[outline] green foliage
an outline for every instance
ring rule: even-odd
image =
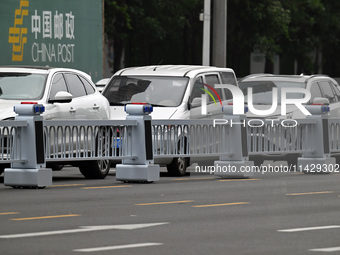
[[[251,52],[258,51],[265,52],[267,60],[273,59],[274,54],[279,54],[282,61],[282,72],[293,73],[294,59],[298,63],[297,72],[314,73],[320,69],[318,58],[319,52],[323,54],[323,69],[325,73],[332,75],[340,75],[340,66],[336,58],[340,50],[339,44],[340,36],[340,0],[228,0],[227,29],[227,66],[235,69],[236,73],[240,76],[249,74],[250,68],[249,56]],[[125,66],[157,64],[201,64],[202,54],[202,38],[203,22],[199,21],[199,15],[203,9],[204,0],[105,0],[105,31],[108,38],[112,39],[114,43],[115,63],[114,70],[121,69],[120,62],[124,51]],[[285,69],[284,63],[291,67]]]
[[[125,56],[125,66],[133,66],[140,65],[157,64],[162,61],[163,64],[170,63],[195,63],[199,65],[200,61],[202,34],[202,24],[199,20],[199,15],[204,3],[200,0],[183,0],[179,1],[165,0],[105,0],[105,30],[108,37],[114,41],[115,63],[115,71],[121,67],[116,63],[120,63],[121,54],[124,50]]]

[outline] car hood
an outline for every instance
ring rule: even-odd
[[[13,118],[17,115],[16,114],[14,111],[14,106],[16,105],[20,105],[22,101],[23,102],[28,101],[26,100],[8,100],[0,99],[0,120],[2,120],[10,118]],[[40,101],[36,101],[34,102],[41,103]]]
[[[17,105],[18,105],[23,101],[15,100],[8,100],[0,99],[0,120],[2,120],[10,118],[14,118],[16,114],[15,114],[14,110],[14,106]]]
[[[170,119],[176,111],[178,109],[175,107],[153,107],[153,111],[151,114],[152,119]],[[112,106],[110,107],[111,111],[111,118],[117,120],[126,119],[127,114],[126,113],[124,110],[124,106]]]

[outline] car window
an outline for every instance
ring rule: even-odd
[[[222,81],[222,84],[235,85],[236,87],[237,83],[235,77],[235,75],[231,72],[220,72],[221,77]],[[223,89],[225,97],[226,100],[231,99],[233,98],[232,93],[227,89]]]
[[[56,93],[60,91],[64,91],[68,92],[67,86],[64,78],[62,74],[60,72],[53,77],[51,89],[49,99],[55,99],[55,97]]]
[[[95,90],[93,87],[84,77],[80,76],[78,77],[80,78],[82,82],[85,87],[87,94],[92,94],[96,91]]]
[[[252,93],[254,94],[263,93],[267,93],[265,92],[271,93],[273,89],[273,88],[278,87],[271,81],[253,81],[249,82],[241,82],[240,81],[239,86],[245,96],[246,95],[248,94],[248,88],[252,88]]]
[[[328,98],[330,103],[337,101],[336,100],[336,99],[330,84],[328,81],[323,81],[319,82],[319,84],[323,94],[323,97],[327,98],[327,100]]]
[[[0,99],[23,100],[37,99],[41,99],[43,95],[45,90],[45,86],[46,76],[45,74],[23,73],[0,73]]]
[[[193,99],[196,98],[201,98],[201,95],[205,93],[203,89],[204,89],[203,83],[203,79],[200,75],[200,77],[197,77],[194,84],[193,88],[191,92],[190,99],[190,103],[192,103]]]
[[[313,101],[315,97],[322,97],[321,91],[319,87],[318,83],[313,83],[311,86],[310,93],[311,91],[311,101]]]
[[[220,82],[218,76],[219,75],[213,74],[209,75],[206,75],[205,78],[206,84],[207,84],[213,88],[215,88],[215,84],[220,84]],[[213,96],[208,96],[208,103],[213,103],[215,98],[215,103],[216,101],[217,103],[214,91],[207,87],[208,88],[204,88],[207,90],[211,93],[212,93]],[[222,89],[220,88],[216,88],[218,89],[215,89],[218,95],[222,98]]]
[[[77,75],[69,73],[66,73],[65,75],[70,92],[73,96],[74,97],[79,97],[87,95],[83,84]]]
[[[239,82],[239,87],[242,91],[248,101],[248,88],[252,88],[252,98],[254,103],[259,104],[272,104],[273,93],[273,89],[277,87],[277,93],[278,103],[281,104],[281,90],[288,87],[295,88],[304,88],[305,86],[303,82],[282,81],[278,80],[258,80],[254,81],[243,81]],[[304,97],[303,93],[294,92],[294,93],[290,92],[286,94],[286,99],[298,99]]]
[[[236,86],[237,84],[235,76],[232,72],[220,72],[221,77],[223,85],[224,84],[229,84],[234,85]]]
[[[245,96],[245,98],[248,102],[248,88],[252,88],[252,97],[253,103],[258,104],[271,104],[272,102],[273,95],[272,90],[277,87],[272,81],[263,80],[261,81],[254,81],[246,82],[248,81],[241,82],[239,83],[239,87],[242,91]],[[278,101],[280,104],[280,96],[278,96]]]
[[[340,93],[339,86],[338,86],[333,83],[331,83],[332,86],[334,91],[337,98],[337,101],[340,101]]]
[[[111,105],[124,105],[130,103],[137,103],[144,102],[156,106],[172,107],[180,105],[186,91],[187,85],[189,80],[188,77],[178,77],[156,76],[114,76],[107,86],[103,94],[109,101]]]

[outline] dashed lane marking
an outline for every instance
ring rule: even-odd
[[[100,189],[115,188],[129,187],[133,187],[130,185],[117,185],[115,186],[106,186],[90,187],[84,187],[80,189]]]
[[[59,185],[53,185],[50,187],[65,187],[80,186],[85,186],[85,184],[61,184]]]
[[[233,203],[229,203],[215,204],[201,205],[191,206],[194,207],[212,207],[223,206],[238,205],[249,204],[249,202],[235,202]]]
[[[213,180],[217,178],[206,178],[208,177],[200,178],[192,178],[188,177],[190,178],[183,178],[171,179],[176,181],[187,180]]]
[[[135,244],[121,245],[113,246],[109,246],[92,248],[78,249],[72,250],[75,252],[97,252],[102,251],[117,250],[122,249],[137,248],[146,247],[163,245],[163,243],[139,243]]]
[[[340,228],[340,225],[331,225],[327,226],[320,226],[312,227],[300,228],[296,228],[288,229],[276,230],[279,232],[300,232],[307,231],[320,230],[329,229]]]
[[[330,194],[335,192],[333,191],[321,191],[317,192],[313,192],[299,193],[295,193],[285,194],[288,196],[293,196],[306,195],[321,194]]]
[[[221,180],[218,181],[222,182],[226,182],[241,181],[249,181],[262,180],[260,179],[225,179]]]
[[[14,218],[10,220],[14,220],[17,221],[32,220],[47,219],[58,218],[69,217],[73,217],[82,216],[78,214],[69,214],[67,215],[61,215],[45,216],[36,217],[22,218]]]
[[[193,200],[185,200],[183,201],[174,201],[160,202],[146,203],[134,204],[137,205],[156,205],[171,204],[176,204],[187,203],[191,203],[195,201]]]
[[[309,251],[324,252],[333,252],[340,251],[340,247],[329,247],[327,248],[321,248],[313,249],[309,249]]]
[[[0,215],[8,215],[19,214],[19,212],[2,212],[4,213],[0,213]]]

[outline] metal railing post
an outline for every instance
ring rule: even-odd
[[[52,169],[46,169],[45,158],[43,124],[43,117],[39,115],[45,111],[44,106],[39,104],[22,104],[15,106],[14,110],[18,114],[15,118],[15,120],[26,121],[28,125],[27,126],[17,130],[15,134],[17,137],[17,141],[20,145],[16,149],[14,146],[14,157],[25,160],[23,163],[19,162],[15,162],[11,164],[11,168],[6,168],[4,172],[4,182],[5,186],[20,187],[36,187],[41,188],[52,185]]]
[[[128,159],[123,159],[122,164],[116,165],[116,179],[120,181],[136,181],[149,182],[158,181],[160,178],[160,172],[159,165],[154,164],[152,141],[152,137],[151,116],[149,115],[153,110],[152,106],[140,104],[140,105],[135,104],[133,105],[126,105],[125,110],[127,114],[126,120],[136,120],[138,125],[132,127],[130,131],[126,134],[128,141],[131,141],[132,147],[132,155],[136,156]]]
[[[328,105],[310,105],[305,107],[312,115],[307,116],[307,118],[315,120],[315,124],[308,125],[304,133],[303,145],[304,151],[301,157],[298,158],[298,170],[305,173],[321,173],[319,172],[328,173],[330,168],[329,165],[335,165],[335,158],[330,156],[330,152],[329,133],[328,129],[329,111],[330,110]]]
[[[254,175],[250,168],[254,165],[254,161],[249,161],[247,141],[247,121],[245,115],[233,115],[233,105],[227,105],[223,107],[224,116],[223,117],[227,122],[229,126],[229,134],[225,138],[225,142],[230,144],[228,147],[232,148],[232,151],[227,153],[220,156],[219,160],[214,162],[214,175],[221,177],[228,178],[246,178]]]

